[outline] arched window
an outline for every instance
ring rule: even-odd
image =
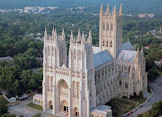
[[[110,41],[110,47],[112,47],[112,41]]]
[[[126,90],[128,87],[128,83],[126,81],[125,86]]]
[[[108,48],[108,42],[107,40],[107,45],[106,45]]]
[[[48,55],[50,55],[50,48],[48,44]]]
[[[105,23],[103,23],[103,30],[105,30]]]
[[[51,50],[52,48],[52,57],[54,54],[54,47],[52,46]]]
[[[81,60],[81,51],[79,49],[78,54],[79,60]]]
[[[113,31],[113,24],[111,24],[111,31]]]
[[[109,29],[109,24],[107,22],[107,32]]]
[[[120,79],[119,84],[120,88],[122,83]]]
[[[77,82],[77,98],[79,98],[79,82]]]
[[[76,59],[76,49],[74,49],[74,59]]]
[[[75,81],[73,81],[73,97],[75,97]]]
[[[105,46],[105,41],[103,41],[103,46]]]

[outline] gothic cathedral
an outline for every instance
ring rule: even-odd
[[[122,7],[121,5],[118,13],[115,6],[113,11],[111,13],[108,5],[105,13],[101,5],[100,13],[99,32],[99,47],[94,47],[92,44],[92,36],[90,31],[87,37],[82,33],[78,30],[78,36],[73,36],[73,32],[71,31],[69,52],[67,56],[67,50],[66,46],[64,28],[61,35],[57,34],[56,28],[53,28],[52,35],[48,35],[46,29],[44,36],[43,63],[43,81],[42,83],[43,87],[42,91],[44,95],[36,94],[33,98],[33,103],[43,106],[43,111],[48,114],[54,115],[58,115],[62,117],[66,116],[71,117],[112,117],[112,111],[110,106],[105,105],[106,102],[115,97],[119,98],[123,96],[127,96],[128,98],[135,93],[138,95],[141,91],[147,90],[147,74],[145,71],[145,61],[144,57],[143,48],[141,50],[134,48],[130,42],[122,43]]]

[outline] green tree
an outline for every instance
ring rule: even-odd
[[[3,97],[5,96],[0,96],[0,116],[1,116],[8,112],[8,105],[7,107],[8,101]]]

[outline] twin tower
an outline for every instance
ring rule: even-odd
[[[83,32],[81,35],[80,30],[78,32],[78,36],[74,39],[72,30],[71,32],[70,43],[69,54],[69,64],[68,65],[67,59],[67,51],[65,37],[65,33],[63,29],[62,31],[62,35],[58,35],[56,31],[57,30],[53,28],[52,35],[53,36],[47,35],[47,31],[45,29],[44,40],[44,52],[45,54],[44,59],[47,66],[60,67],[64,65],[68,67],[67,64],[70,68],[77,69],[85,69],[90,68],[94,65],[91,61],[93,56],[92,43],[92,38],[91,33],[90,31],[87,40]],[[104,13],[103,8],[101,4],[100,13],[99,32],[99,47],[100,51],[106,50],[107,49],[115,60],[116,58],[117,52],[121,46],[122,44],[122,7],[120,4],[119,14],[117,11],[115,6],[113,12],[112,10],[112,14],[109,9],[109,5],[107,5],[107,9]],[[87,63],[84,62],[86,61]]]
[[[107,9],[105,13],[103,10],[102,4],[100,10],[100,14],[99,31],[99,43],[100,51],[106,50],[107,49],[115,60],[116,58],[117,52],[121,46],[122,42],[122,5],[120,5],[119,14],[116,9],[116,4],[112,13],[111,13],[109,9],[109,5],[107,5]]]

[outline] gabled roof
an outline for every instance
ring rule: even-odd
[[[117,52],[117,58],[119,54],[120,54],[122,50],[134,50],[134,48],[130,42],[128,41],[124,43],[123,43],[120,48]]]
[[[124,43],[123,43],[121,47],[122,50],[134,50],[134,48],[130,42],[128,41]]]
[[[108,62],[109,61],[113,60],[112,57],[108,51],[109,50],[106,50],[102,51],[93,55],[93,61],[94,67],[96,67]]]
[[[129,50],[122,50],[119,54],[117,58],[117,60],[128,61],[133,61],[137,53],[137,51]]]

